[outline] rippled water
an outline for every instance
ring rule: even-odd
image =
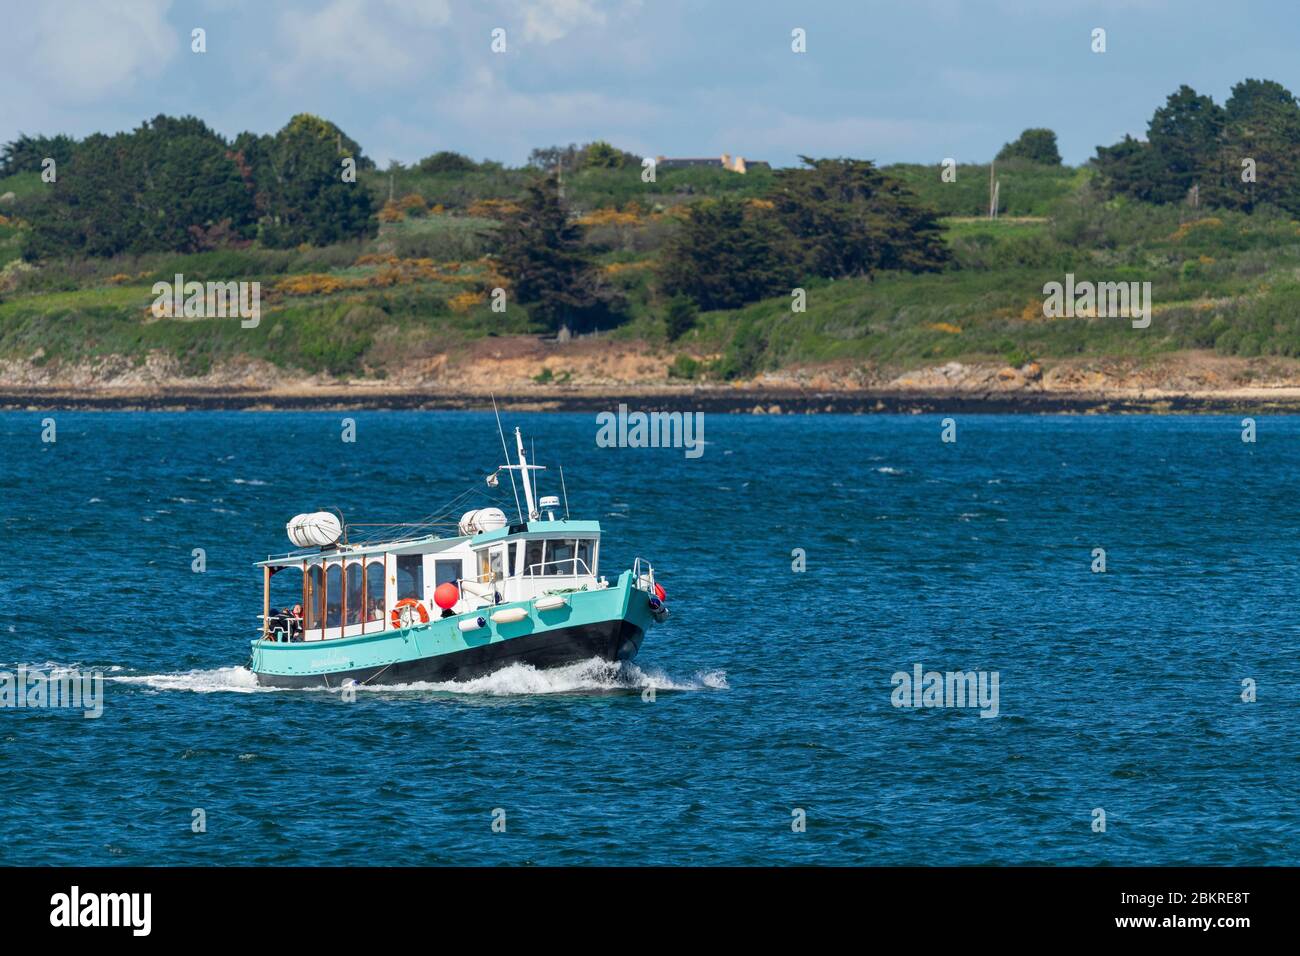
[[[1260,419],[1258,443],[1243,444],[1236,418],[960,416],[956,444],[941,443],[937,416],[707,417],[703,458],[673,450],[596,448],[593,415],[517,415],[544,465],[563,464],[573,515],[603,521],[605,574],[650,556],[669,594],[672,618],[650,633],[634,666],[587,662],[549,673],[518,666],[473,682],[367,689],[349,703],[336,692],[259,690],[244,667],[261,600],[254,560],[285,547],[282,524],[295,512],[338,505],[353,520],[402,521],[427,514],[501,463],[490,414],[416,413],[56,413],[57,442],[41,443],[42,413],[0,414],[0,521],[7,558],[0,569],[0,671],[21,665],[99,667],[108,674],[102,718],[49,710],[0,710],[0,863],[1059,863],[1297,863],[1299,667],[1293,594],[1300,513],[1291,484],[1300,467],[1300,419]],[[892,674],[923,670],[998,672],[998,717],[982,718],[977,708],[894,708]],[[356,443],[339,440],[343,415],[357,419]],[[1107,572],[1092,574],[1093,548],[1105,548]],[[207,572],[191,571],[193,548],[206,549]],[[191,832],[195,808],[206,812],[206,833]],[[1242,702],[1243,680],[1256,682],[1258,701]],[[807,572],[792,572],[795,548],[806,553]],[[807,832],[792,832],[795,810],[806,812]],[[1106,832],[1092,832],[1096,808],[1106,811]],[[552,471],[542,492],[560,492]]]

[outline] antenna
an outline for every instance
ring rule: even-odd
[[[506,461],[509,462],[510,458],[501,424],[494,393],[491,397],[499,433]],[[521,522],[524,520],[522,510],[520,509],[518,492],[512,470],[510,476],[516,505],[516,509]]]
[[[567,498],[567,489],[565,486],[563,469],[562,464],[559,467],[562,486],[562,492],[564,497],[565,511],[565,521],[569,520],[569,508]]]

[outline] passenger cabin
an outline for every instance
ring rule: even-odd
[[[372,634],[395,628],[391,613],[399,601],[410,598],[422,602],[431,619],[469,613],[500,604],[527,601],[549,592],[608,587],[599,574],[600,523],[552,517],[449,538],[431,535],[382,543],[334,544],[270,557],[257,565],[263,569],[263,639],[278,641],[318,641]],[[433,600],[437,587],[448,582],[455,584],[459,598],[446,614]],[[296,604],[302,608],[297,616],[291,611]]]

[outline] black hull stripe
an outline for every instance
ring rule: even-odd
[[[349,679],[372,686],[473,679],[516,663],[527,663],[542,670],[593,658],[615,661],[634,658],[645,634],[639,626],[624,620],[614,620],[518,637],[446,654],[372,667],[314,675],[284,675],[256,672],[259,685],[284,688],[337,687]]]

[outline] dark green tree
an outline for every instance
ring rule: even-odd
[[[1126,135],[1123,140],[1110,147],[1099,146],[1096,150],[1097,155],[1093,162],[1098,174],[1099,186],[1106,196],[1125,196],[1143,201],[1154,202],[1162,181],[1163,171],[1157,152],[1148,143]]]
[[[435,153],[421,160],[418,164],[419,172],[426,174],[465,173],[474,172],[478,167],[476,163],[468,157],[456,152],[443,150]]]
[[[805,167],[779,170],[770,197],[780,222],[793,238],[803,274],[827,277],[868,276],[879,270],[933,271],[942,267],[952,258],[944,243],[937,213],[922,204],[901,182],[881,172],[870,161],[847,159],[813,159],[802,157]]]
[[[228,143],[198,119],[191,117],[175,118],[159,116],[136,129],[129,149],[142,169],[136,201],[147,224],[147,245],[151,249],[192,251],[207,246],[209,236],[220,234],[235,240],[252,238],[256,221],[252,183],[246,179]]]
[[[555,177],[547,176],[531,182],[519,211],[505,220],[498,233],[499,247],[497,255],[500,271],[511,280],[513,299],[528,306],[531,315],[553,330],[587,331],[616,321],[622,305],[621,297],[609,286],[582,246],[582,228],[571,220],[559,196]]]
[[[694,205],[678,233],[667,243],[660,271],[664,290],[671,295],[682,294],[690,297],[704,310],[732,308],[776,294],[787,294],[796,286],[799,273],[788,234],[771,214],[730,197]]]
[[[291,247],[305,242],[322,246],[337,241],[374,235],[377,228],[375,203],[370,191],[359,181],[345,181],[345,159],[354,159],[359,170],[366,161],[357,146],[330,122],[309,114],[299,114],[277,133],[272,142],[257,150],[260,165],[253,165],[259,193],[263,193],[267,212],[262,231],[262,241],[271,247]]]
[[[1202,200],[1209,204],[1251,211],[1259,204],[1270,203],[1294,213],[1300,212],[1300,106],[1292,93],[1276,82],[1248,79],[1235,86],[1224,108],[1226,120],[1218,151],[1209,159],[1207,172],[1202,178]]]
[[[1169,96],[1164,106],[1156,110],[1148,127],[1148,141],[1154,150],[1160,166],[1160,180],[1151,191],[1155,202],[1178,202],[1185,199],[1191,187],[1199,183],[1208,163],[1217,151],[1225,120],[1223,108],[1214,103],[1211,97],[1199,95],[1189,86],[1183,85]]]
[[[71,159],[77,142],[72,137],[60,134],[52,137],[42,136],[29,136],[20,133],[17,139],[0,146],[0,176],[8,176],[23,172],[41,172],[43,160],[48,157],[54,159],[57,167],[64,167]]]
[[[77,145],[68,164],[60,167],[47,202],[38,203],[31,212],[33,230],[24,252],[31,258],[76,254],[107,256],[122,252],[187,251],[210,246],[216,236],[227,242],[239,242],[251,236],[255,217],[252,189],[234,155],[222,138],[197,119],[158,116],[131,132],[109,137],[97,134]]]
[[[1005,144],[996,156],[996,161],[1003,161],[1019,159],[1044,165],[1059,166],[1062,161],[1057,144],[1056,132],[1046,128],[1031,128],[1023,131],[1015,141]]]
[[[698,309],[694,301],[687,296],[678,294],[669,301],[665,316],[666,333],[669,341],[675,341],[692,329],[696,325]]]

